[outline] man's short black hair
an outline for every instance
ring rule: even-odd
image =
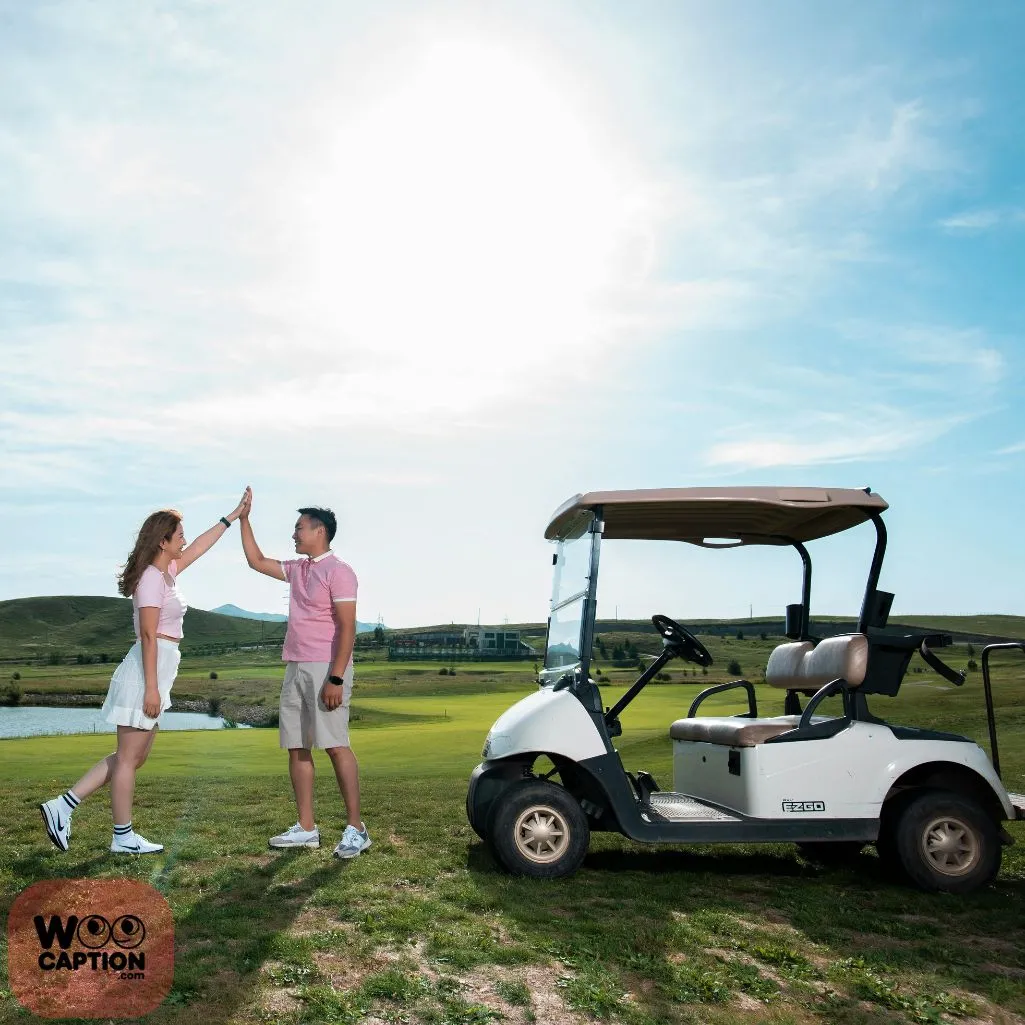
[[[299,514],[307,516],[310,520],[317,524],[323,525],[326,531],[329,545],[336,534],[337,524],[335,514],[329,509],[317,507],[306,507],[298,509]]]

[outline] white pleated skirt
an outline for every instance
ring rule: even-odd
[[[150,730],[156,725],[157,719],[147,717],[143,711],[145,680],[141,642],[137,641],[114,672],[101,711],[104,718],[110,724],[127,726]],[[171,706],[170,694],[178,669],[181,657],[178,645],[161,638],[157,638],[157,681],[162,713]]]

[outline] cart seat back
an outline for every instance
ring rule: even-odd
[[[777,646],[770,655],[765,672],[765,681],[773,687],[789,690],[814,691],[840,677],[845,680],[849,688],[856,688],[864,681],[868,665],[869,643],[866,634],[854,633],[825,638],[816,645],[809,641],[793,642]]]

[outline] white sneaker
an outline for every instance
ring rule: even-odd
[[[282,833],[270,838],[269,846],[273,848],[293,848],[297,847],[320,848],[320,837],[319,830],[315,825],[313,829],[308,831],[304,829],[297,823]]]
[[[147,854],[161,852],[164,848],[162,844],[154,843],[147,840],[138,833],[134,831],[123,836],[114,835],[110,849],[111,853],[126,854]]]
[[[71,834],[71,823],[72,815],[67,803],[61,795],[40,805],[40,810],[48,836],[55,845],[63,851],[68,851]]]
[[[354,858],[373,844],[364,823],[364,829],[360,831],[350,824],[344,830],[342,836],[333,853],[335,857],[343,859]]]

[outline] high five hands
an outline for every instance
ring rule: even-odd
[[[238,504],[234,510],[225,517],[232,522],[240,518],[247,518],[252,504],[252,490],[250,486],[247,486]]]

